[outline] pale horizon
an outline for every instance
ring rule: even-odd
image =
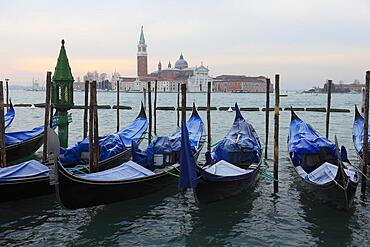
[[[281,74],[281,89],[286,90],[308,89],[314,86],[322,86],[327,79],[332,79],[336,82],[342,80],[346,83],[352,82],[357,79],[363,84],[366,70],[370,69],[369,63],[370,53],[370,2],[363,0],[350,2],[341,0],[307,1],[284,0],[280,1],[189,1],[185,2],[163,1],[150,2],[142,1],[94,1],[82,2],[66,0],[61,3],[54,1],[16,1],[0,3],[2,11],[0,18],[0,81],[9,77],[12,84],[31,85],[32,77],[43,82],[47,71],[54,71],[62,39],[66,41],[66,48],[74,79],[81,77],[88,71],[96,71],[111,74],[116,70],[123,76],[136,76],[136,48],[140,32],[140,26],[144,26],[145,39],[148,46],[148,72],[156,70],[159,59],[166,68],[169,60],[173,65],[182,52],[191,67],[203,64],[209,67],[211,76],[230,74],[273,77],[275,73]]]

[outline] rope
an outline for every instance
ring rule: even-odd
[[[220,141],[217,142],[212,144],[212,142],[210,146],[213,147],[217,145],[217,143],[218,145]]]
[[[346,191],[347,187],[348,187],[348,183],[349,183],[347,179],[347,182],[345,187],[344,187],[339,184],[336,180],[333,180],[335,184],[345,191]]]
[[[267,178],[271,180],[271,181],[275,181],[279,182],[279,180],[274,178],[274,177],[266,172],[267,169],[261,170],[263,169],[259,169],[259,170],[261,174],[262,175]]]
[[[168,171],[163,171],[166,173],[173,176],[178,177],[179,177],[179,175],[172,173]]]
[[[354,168],[368,180],[366,181],[369,181],[370,183],[370,177],[366,175],[362,172],[360,168],[353,166],[352,167]]]
[[[68,168],[67,169],[68,171],[72,171],[77,172],[81,174],[85,174],[87,173],[81,170],[86,169],[86,166],[82,165],[77,165],[76,167]]]

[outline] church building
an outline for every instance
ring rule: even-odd
[[[144,35],[143,27],[142,26],[137,47],[137,77],[119,77],[120,85],[120,90],[128,92],[142,92],[146,86],[147,81],[153,81],[152,85],[154,89],[154,81],[157,80],[157,88],[158,92],[177,92],[178,84],[183,83],[187,83],[188,92],[207,92],[207,85],[208,81],[212,81],[212,77],[209,76],[209,69],[201,64],[200,66],[190,67],[181,52],[179,58],[175,63],[174,68],[169,60],[167,67],[163,68],[160,60],[157,68],[158,69],[148,74],[148,57],[147,46]],[[116,89],[116,77],[112,84],[113,89]]]

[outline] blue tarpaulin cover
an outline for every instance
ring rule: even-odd
[[[5,133],[5,140],[6,146],[15,144],[23,142],[31,139],[43,133],[44,131],[44,127],[43,125],[27,131],[23,131],[11,132]]]
[[[190,142],[189,137],[189,135],[186,124],[182,124],[181,129],[181,140],[180,163],[180,168],[179,189],[184,192],[187,188],[194,188],[197,186],[197,182],[196,165],[195,160]]]
[[[353,140],[355,148],[358,153],[362,153],[363,144],[364,138],[363,139],[364,133],[364,119],[359,113],[358,116],[355,120],[353,126]],[[370,131],[367,133],[369,133],[368,136],[370,136]],[[370,130],[370,127],[369,128]]]
[[[156,137],[148,147],[146,151],[147,155],[147,159],[149,164],[153,164],[154,154],[170,154],[174,152],[179,152],[181,145],[181,128],[178,128],[175,132],[167,136]],[[189,119],[186,123],[186,126],[188,130],[191,149],[193,153],[199,148],[201,138],[204,132],[204,125],[202,120],[199,115],[195,112]]]
[[[48,167],[41,163],[35,160],[32,160],[25,162],[15,165],[3,168],[0,168],[0,182],[4,182],[16,179],[26,178],[37,177],[48,177],[49,175],[49,171]]]
[[[220,141],[212,151],[211,155],[213,163],[223,160],[233,164],[238,164],[249,161],[255,163],[259,163],[261,156],[261,146],[259,141],[258,136],[254,129],[252,125],[245,120],[241,114],[239,108],[237,104],[235,104],[236,113],[234,121],[232,126],[230,130],[226,136]]]
[[[131,147],[131,141],[139,142],[138,141],[146,130],[148,125],[147,117],[138,117],[130,124],[124,129],[114,134],[109,135],[99,138],[99,159],[100,161],[114,156],[118,154]],[[89,147],[89,141],[87,137],[83,141],[79,142],[73,146],[68,148],[61,148],[60,162],[64,165],[68,165],[75,164],[79,163],[83,161],[84,157],[88,157]]]
[[[11,104],[9,109],[6,113],[4,117],[4,128],[7,128],[12,122],[15,116],[15,111],[13,105]]]
[[[288,147],[289,153],[292,159],[294,166],[302,166],[304,169],[306,166],[303,162],[303,156],[308,154],[312,154],[319,153],[322,148],[326,148],[326,152],[330,154],[335,158],[337,157],[336,152],[336,145],[326,138],[322,136],[320,136],[312,126],[306,123],[297,117],[290,122],[289,134],[288,139]]]
[[[115,167],[111,169],[99,172],[87,174],[84,174],[76,175],[85,179],[97,181],[112,181],[129,180],[148,176],[155,175],[155,173],[151,171],[132,161],[128,161],[119,166]]]

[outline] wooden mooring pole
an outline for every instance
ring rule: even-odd
[[[364,195],[366,191],[367,175],[367,166],[369,162],[368,161],[369,157],[368,156],[368,138],[369,118],[369,95],[370,75],[370,71],[367,71],[366,74],[365,92],[364,109],[364,127],[363,148],[363,161],[362,172],[361,187],[361,191]]]
[[[270,96],[270,84],[271,86],[270,78],[267,78],[266,81],[266,102],[265,109],[266,107],[265,116],[265,161],[268,157],[268,146],[269,128],[269,114]]]
[[[51,78],[52,72],[48,71],[46,77],[46,86],[45,105],[44,122],[44,126],[43,145],[43,156],[42,160],[45,164],[47,162],[48,158],[47,148],[47,144],[48,136],[47,137],[48,132],[49,131],[47,131],[50,124],[50,115],[51,95]]]
[[[179,113],[180,109],[180,83],[178,83],[177,88],[177,127],[179,127],[180,117],[180,111]]]
[[[93,112],[94,112],[93,106],[94,102],[94,95],[93,84],[95,83],[94,81],[90,83],[90,95],[89,114],[89,135],[88,133],[89,141],[89,160],[90,172],[94,172],[95,169],[94,164],[94,157],[93,150],[94,152],[93,143],[93,136],[94,116]]]
[[[182,83],[181,86],[182,105],[181,110],[181,120],[182,124],[185,124],[186,122],[186,83]]]
[[[210,112],[211,106],[211,99],[212,85],[211,81],[208,81],[207,99],[207,132],[208,136],[207,151],[211,151],[211,116],[211,110]]]
[[[3,81],[0,81],[0,167],[6,167],[6,158],[5,141],[5,137],[4,118],[4,104],[3,85]]]
[[[89,101],[88,103],[89,97],[89,81],[85,81],[85,87],[84,107],[83,124],[83,138],[84,140],[87,136],[88,128],[88,120],[87,122],[88,115]]]
[[[278,193],[278,176],[279,156],[279,112],[280,104],[279,83],[279,78],[280,80],[279,74],[275,74],[275,106],[274,127],[274,168],[273,172],[274,182],[274,193]]]
[[[93,92],[94,96],[93,107],[93,136],[94,140],[93,145],[93,159],[94,171],[96,171],[98,170],[99,152],[99,141],[98,122],[98,117],[97,104],[98,106],[97,99],[97,89],[96,80],[93,84]]]
[[[327,97],[327,101],[326,118],[326,137],[328,140],[329,136],[330,120],[330,116],[331,100],[332,84],[332,80],[328,80],[327,83],[328,84],[327,87],[328,92]]]
[[[119,81],[118,79],[116,83],[117,97],[117,101],[116,103],[117,107],[116,112],[117,132],[120,130],[120,118],[119,114],[120,106],[120,92],[119,85]]]
[[[146,106],[147,101],[146,96],[147,98],[146,93],[146,89],[144,86],[143,91],[144,106],[145,111],[147,109]]]
[[[157,80],[155,80],[154,91],[154,135],[157,135],[157,116],[156,112],[157,108],[156,110],[157,106]]]
[[[365,98],[366,92],[365,88],[362,88],[361,92],[362,90],[362,99],[361,112],[363,113],[364,112]]]
[[[8,86],[9,79],[5,79],[6,85],[6,108],[8,112],[9,109],[9,84]]]
[[[149,80],[147,84],[148,96],[148,113],[149,121],[148,138],[148,143],[150,144],[152,140],[152,110],[151,93],[151,83]]]

